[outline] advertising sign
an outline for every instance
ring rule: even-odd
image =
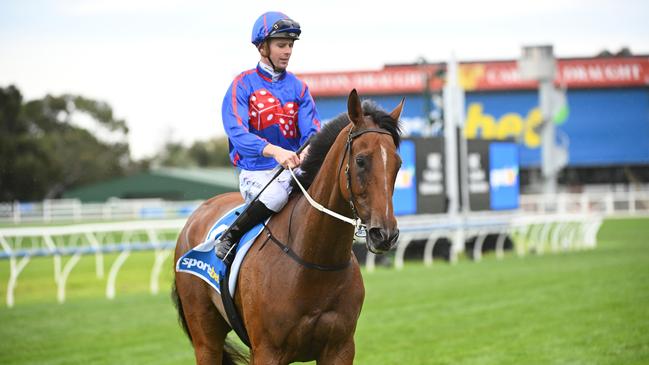
[[[396,215],[445,213],[447,209],[447,199],[445,187],[444,167],[445,163],[443,138],[409,138],[403,140],[399,149],[402,165],[396,179],[393,200],[394,211]],[[471,211],[516,209],[519,205],[519,146],[514,142],[497,142],[482,140],[469,140],[467,158],[469,201]]]
[[[399,150],[402,164],[396,179],[393,200],[394,211],[396,215],[442,213],[446,211],[446,196],[445,192],[443,142],[443,138],[410,138],[402,140]]]
[[[647,89],[631,89],[583,90],[568,90],[566,99],[568,114],[561,124],[556,125],[557,144],[567,145],[569,158],[568,165],[572,167],[579,166],[594,166],[628,164],[644,164],[649,162],[649,125],[648,121],[649,99]],[[469,139],[506,140],[516,139],[520,148],[520,164],[524,167],[536,167],[541,165],[542,126],[544,118],[538,105],[538,91],[521,91],[508,93],[466,93],[466,118],[463,133]]]
[[[469,201],[469,206],[472,211],[482,211],[490,209],[490,203],[489,170],[489,146],[491,142],[483,140],[467,140],[468,154],[467,159],[468,179]]]
[[[416,167],[415,143],[411,140],[402,140],[399,149],[399,154],[402,160],[402,164],[397,176],[395,183],[395,187],[393,195],[393,206],[395,215],[407,215],[417,213],[417,202]]]
[[[417,212],[420,214],[425,214],[444,213],[447,209],[445,185],[444,172],[444,143],[443,138],[415,138],[416,152],[417,205]]]
[[[519,207],[519,176],[518,147],[515,143],[507,142],[493,142],[489,147],[489,174],[490,196],[490,206],[492,210],[496,210],[515,209]]]
[[[386,66],[383,70],[335,72],[302,73],[298,76],[308,84],[311,92],[315,97],[334,96],[347,96],[352,88],[356,88],[362,94],[382,95],[387,94],[420,93],[426,88],[426,80],[430,90],[439,90],[443,85],[442,77],[434,76],[444,70],[446,66],[442,64],[431,64],[427,65]],[[558,59],[555,83],[571,89],[578,88],[645,87],[649,82],[649,57],[625,57],[578,59]],[[530,90],[536,89],[537,82],[523,79],[519,72],[516,60],[502,61],[460,63],[458,71],[459,82],[465,91]]]

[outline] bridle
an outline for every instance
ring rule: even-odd
[[[340,176],[340,172],[346,156],[347,154],[347,161],[344,172],[345,172],[347,184],[346,186],[349,193],[349,203],[352,211],[354,223],[356,230],[355,234],[360,237],[364,236],[367,228],[365,224],[361,221],[354,203],[355,198],[351,186],[350,162],[352,158],[352,145],[355,138],[367,133],[377,133],[391,135],[391,133],[385,130],[378,128],[369,128],[354,132],[354,126],[352,126],[349,131],[343,155],[340,164],[338,172],[338,176]]]
[[[303,195],[314,208],[322,212],[352,225],[355,227],[355,235],[360,237],[365,236],[367,228],[358,215],[354,202],[355,198],[351,186],[350,162],[352,157],[352,145],[355,138],[367,133],[376,133],[392,135],[390,132],[379,128],[369,128],[354,132],[352,126],[347,137],[345,149],[342,155],[337,177],[339,179],[342,168],[345,161],[345,157],[347,157],[347,162],[345,166],[345,172],[347,184],[347,188],[349,192],[349,203],[353,214],[353,218],[347,217],[324,207],[313,199],[299,181],[292,168],[287,168],[298,186],[302,190]],[[267,231],[267,238],[273,242],[286,254],[299,264],[305,267],[321,271],[337,271],[346,269],[351,263],[351,261],[338,265],[329,266],[325,266],[307,262],[303,260],[286,245],[278,240],[266,226]]]
[[[349,192],[349,203],[353,214],[353,218],[347,217],[324,207],[313,199],[302,185],[295,174],[293,169],[289,168],[288,169],[297,185],[301,190],[308,202],[316,209],[322,212],[354,226],[355,228],[355,235],[359,237],[364,237],[367,228],[360,218],[354,203],[355,198],[351,186],[350,161],[352,157],[352,145],[355,138],[367,133],[376,133],[392,135],[390,132],[379,128],[371,128],[365,129],[355,132],[352,126],[347,137],[345,148],[342,156],[338,171],[338,178],[347,156],[347,162],[345,166],[345,172],[347,184],[347,189]]]

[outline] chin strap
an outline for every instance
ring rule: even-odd
[[[270,56],[270,53],[268,59],[270,63],[272,68],[273,68],[274,73],[279,73]],[[275,76],[274,74],[273,76]]]
[[[275,65],[271,66],[267,64],[263,61],[260,61],[260,66],[261,64],[262,69],[270,74],[273,81],[274,81],[278,80],[284,71],[277,71],[274,66]],[[272,65],[272,62],[269,58],[269,61]]]
[[[266,57],[268,60],[273,71],[273,79],[275,79],[275,76],[278,76],[283,71],[278,71],[271,58],[271,51],[269,43],[268,45],[268,57]],[[277,74],[279,74],[278,75],[274,75]]]

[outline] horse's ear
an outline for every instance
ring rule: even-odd
[[[348,114],[350,121],[356,125],[359,125],[363,123],[363,113],[361,104],[360,99],[356,90],[357,89],[353,89],[350,93],[348,100]]]
[[[401,101],[393,111],[389,114],[391,118],[395,120],[395,121],[399,121],[405,101],[405,97],[403,97]]]

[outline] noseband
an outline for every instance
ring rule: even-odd
[[[353,125],[350,129],[345,146],[345,151],[342,156],[338,174],[339,176],[346,155],[348,156],[346,165],[345,166],[345,172],[347,183],[347,188],[349,192],[349,202],[353,215],[354,221],[358,222],[356,226],[356,236],[365,236],[366,224],[362,223],[359,217],[356,209],[354,203],[355,198],[351,186],[350,162],[352,157],[352,144],[354,139],[366,133],[375,133],[386,134],[392,136],[390,132],[379,128],[369,128],[354,132]]]

